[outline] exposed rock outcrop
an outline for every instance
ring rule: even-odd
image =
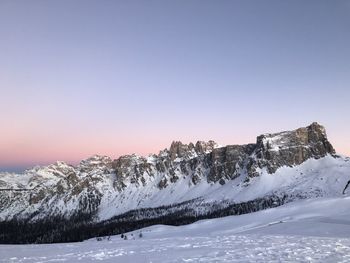
[[[310,158],[314,158],[317,159],[323,157],[328,154],[335,154],[335,151],[331,144],[327,138],[325,128],[317,123],[315,122],[309,126],[292,131],[288,131],[272,134],[265,134],[257,137],[256,148],[252,157],[249,163],[250,176],[256,176],[259,174],[253,169],[266,167],[270,173],[274,173],[279,168],[283,166],[291,166],[300,164]]]

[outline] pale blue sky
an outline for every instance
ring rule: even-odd
[[[37,163],[44,164],[59,159],[73,163],[94,153],[116,156],[128,153],[146,154],[167,147],[173,140],[192,141],[213,139],[222,144],[237,144],[255,141],[255,136],[261,133],[292,129],[317,121],[326,126],[331,141],[339,152],[350,155],[350,105],[350,1],[106,1],[34,1],[0,0],[0,117],[2,132],[0,140],[0,170],[30,166]]]

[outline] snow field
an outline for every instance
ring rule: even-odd
[[[178,227],[158,225],[127,233],[128,239],[124,240],[119,235],[100,241],[93,239],[78,243],[34,245],[0,245],[0,262],[22,263],[45,262],[166,262],[325,262],[350,262],[350,197],[338,197],[298,201],[279,207],[244,215],[199,221],[193,224]],[[138,236],[142,231],[142,238]]]

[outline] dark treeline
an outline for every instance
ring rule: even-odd
[[[113,235],[119,234],[157,224],[173,225],[175,226],[188,224],[199,220],[222,217],[232,215],[237,215],[249,213],[281,205],[288,201],[287,196],[269,196],[271,197],[252,200],[236,204],[227,202],[216,203],[212,204],[205,203],[187,202],[180,204],[155,208],[142,209],[134,210],[99,223],[93,222],[93,215],[83,214],[74,216],[68,220],[63,218],[58,217],[32,222],[21,220],[13,220],[5,222],[0,222],[0,243],[5,244],[51,243],[82,241],[94,237]]]

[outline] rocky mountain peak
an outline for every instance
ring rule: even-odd
[[[280,167],[285,165],[288,166],[298,165],[310,158],[315,158],[317,159],[325,156],[328,154],[335,154],[335,151],[331,144],[328,140],[326,135],[326,131],[324,127],[316,122],[306,127],[299,128],[295,130],[269,134],[264,134],[257,137],[255,156],[257,160],[257,165],[260,167],[267,167],[269,172],[273,173]]]
[[[112,160],[110,157],[106,156],[97,155],[93,155],[93,156],[81,161],[77,168],[82,172],[90,172],[94,170],[100,170],[107,171],[107,170],[112,168]]]
[[[194,150],[194,146],[193,143],[188,144],[184,144],[180,141],[173,141],[170,147],[169,151],[169,155],[172,161],[173,159],[179,158],[188,157],[193,150]]]
[[[197,141],[196,144],[191,143],[187,144],[184,144],[180,141],[173,141],[170,147],[169,152],[170,159],[173,160],[177,158],[189,158],[202,154],[209,153],[214,149],[218,147],[217,143],[211,140],[207,142],[203,141]]]
[[[209,142],[201,141],[197,141],[197,143],[195,145],[195,151],[199,154],[208,153],[212,151],[219,146],[215,141],[211,140],[207,141]]]
[[[71,173],[75,169],[74,166],[68,164],[62,161],[56,161],[55,163],[45,166],[40,166],[38,165],[25,171],[24,170],[24,174],[30,174],[34,176],[39,176],[52,175],[60,177],[65,177],[66,175]]]
[[[144,158],[139,156],[135,154],[131,154],[129,155],[125,155],[121,156],[113,161],[113,167],[116,168],[126,168],[131,167],[138,164],[142,158],[143,160]]]
[[[307,135],[309,143],[316,143],[320,141],[323,143],[327,143],[329,144],[327,147],[331,146],[330,147],[332,148],[328,148],[328,151],[331,153],[335,153],[335,151],[328,141],[327,138],[326,131],[325,127],[321,125],[316,122],[313,123],[307,127],[306,126],[308,137]],[[303,128],[300,129],[303,130]]]
[[[257,137],[257,147],[277,151],[284,148],[288,148],[304,146],[316,146],[313,144],[323,144],[324,150],[325,152],[333,154],[335,152],[332,146],[329,142],[327,138],[326,131],[324,127],[316,122],[306,127],[299,128],[295,130],[291,131],[286,131],[277,133],[269,134],[264,134]]]
[[[99,155],[94,155],[86,159],[81,161],[81,163],[87,163],[94,164],[103,163],[107,163],[111,161],[111,158],[109,156]]]

